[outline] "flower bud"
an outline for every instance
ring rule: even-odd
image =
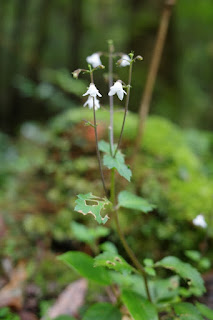
[[[140,55],[138,55],[138,57],[137,55],[135,59],[141,61],[143,60],[143,57]]]
[[[103,69],[105,69],[105,66],[101,64],[101,65],[98,66],[98,68]]]
[[[80,69],[76,69],[73,73],[72,71],[73,78],[77,79],[79,75],[82,70]]]

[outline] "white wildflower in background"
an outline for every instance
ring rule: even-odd
[[[92,65],[93,68],[95,68],[99,66],[100,65],[102,65],[102,63],[100,59],[100,55],[99,53],[96,53],[92,54],[93,55],[87,57],[86,60],[88,64]]]
[[[193,219],[193,224],[197,226],[199,226],[203,228],[206,228],[207,226],[207,224],[203,215],[201,214],[197,216],[195,217],[197,218]]]
[[[93,83],[90,83],[90,85],[86,93],[83,94],[83,96],[90,95],[88,96],[94,97],[96,98],[97,96],[102,97],[102,96],[96,87]]]
[[[99,100],[95,97],[94,98],[91,96],[89,96],[87,100],[84,104],[83,106],[86,107],[88,104],[89,109],[93,109],[93,104],[94,102],[95,104],[95,110],[99,109],[100,108],[100,104]],[[95,100],[93,103],[93,98]]]
[[[122,67],[125,67],[130,65],[130,61],[131,61],[130,57],[128,55],[124,54],[124,56],[123,54],[120,60],[120,64],[118,64]]]
[[[124,94],[126,94],[125,90],[123,90],[122,84],[123,83],[119,80],[115,82],[113,86],[110,87],[110,90],[108,94],[109,96],[113,96],[113,95],[117,94],[118,98],[121,100],[123,100]]]

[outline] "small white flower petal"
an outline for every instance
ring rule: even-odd
[[[83,106],[86,107],[87,105],[89,109],[93,109],[93,98],[92,96],[89,96],[87,100],[84,104]],[[94,98],[95,100],[95,110],[99,109],[100,107],[100,103],[98,99],[96,98]]]
[[[117,94],[118,98],[121,100],[123,100],[124,94],[126,94],[125,90],[123,90],[122,84],[120,80],[119,80],[115,82],[113,86],[110,87],[110,90],[108,94],[110,96]]]
[[[93,68],[95,68],[99,66],[100,65],[102,65],[102,63],[100,59],[100,55],[99,53],[96,53],[92,54],[93,55],[87,57],[86,59],[87,63],[92,65]]]
[[[130,64],[131,59],[130,58],[128,55],[124,54],[123,56],[122,54],[121,60],[123,61],[120,62],[120,66],[123,67],[129,66]]]
[[[117,93],[118,98],[122,101],[124,96],[124,94],[123,90],[118,90]]]
[[[86,93],[83,94],[83,96],[90,95],[92,97],[96,97],[98,95],[99,97],[103,97],[102,96],[96,87],[93,83],[91,83]]]
[[[197,216],[195,217],[197,218],[193,219],[193,224],[197,226],[199,226],[203,228],[206,228],[207,226],[207,224],[203,215],[201,214]]]

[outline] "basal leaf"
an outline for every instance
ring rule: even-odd
[[[128,167],[125,163],[124,158],[124,156],[119,150],[114,158],[109,154],[104,155],[103,161],[104,165],[110,169],[111,169],[115,168],[121,176],[125,178],[126,180],[130,181],[132,174],[131,170]]]
[[[124,207],[127,208],[141,211],[145,213],[147,213],[155,208],[155,205],[150,204],[148,201],[131,193],[127,191],[121,191],[118,196],[118,202],[120,207]]]
[[[111,284],[111,279],[109,273],[106,269],[101,267],[99,268],[94,268],[94,263],[93,258],[86,254],[81,252],[75,252],[71,251],[66,253],[59,256],[58,259],[64,262],[70,267],[77,271],[80,275],[88,279],[103,285],[107,285]]]
[[[87,311],[82,320],[121,320],[121,314],[118,308],[109,303],[97,303],[93,305],[87,310]]]
[[[178,274],[184,279],[188,282],[189,285],[199,290],[199,294],[197,295],[201,295],[204,291],[205,292],[204,282],[199,272],[193,267],[189,264],[184,262],[177,258],[172,256],[169,256],[164,258],[160,261],[156,263],[156,266],[159,266],[172,270]]]
[[[198,302],[196,302],[196,306],[197,308],[203,316],[209,320],[213,320],[213,310],[209,308],[205,305]]]
[[[106,267],[122,273],[130,273],[135,269],[127,263],[121,256],[116,253],[110,252],[109,251],[100,254],[94,258],[95,261],[94,266],[99,267]]]
[[[175,313],[179,316],[181,320],[203,320],[203,318],[200,313],[198,309],[192,304],[187,302],[181,302],[174,305],[174,307]]]
[[[93,195],[91,194],[93,193],[89,193],[87,194],[79,194],[77,197],[79,198],[75,201],[76,205],[74,209],[74,210],[81,213],[85,215],[88,214],[92,214],[97,222],[100,224],[105,224],[108,220],[109,218],[106,214],[103,218],[101,215],[101,210],[105,208],[105,206],[109,204],[111,202],[105,198],[100,198]]]
[[[158,320],[158,315],[155,306],[149,301],[138,294],[132,291],[128,290],[123,290],[121,298],[124,304],[125,304],[134,320]]]

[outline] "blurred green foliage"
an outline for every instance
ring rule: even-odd
[[[73,2],[64,0],[59,0],[51,2],[47,0],[9,0],[0,2],[0,100],[1,108],[0,112],[1,128],[9,132],[14,132],[23,120],[45,119],[60,109],[74,107],[78,95],[82,94],[82,82],[75,82],[70,78],[71,72],[80,67],[85,68],[86,64],[85,57],[95,52],[107,50],[107,40],[112,39],[115,44],[116,50],[128,53],[132,50],[144,57],[144,61],[134,69],[133,85],[135,94],[131,97],[130,110],[138,110],[151,58],[160,17],[164,1],[115,0],[105,1],[90,0]],[[211,111],[211,72],[213,61],[212,39],[213,15],[213,4],[211,0],[202,1],[200,0],[192,1],[179,0],[174,10],[171,21],[154,94],[152,106],[152,113],[167,117],[185,126],[198,126],[202,128],[212,128],[213,115]],[[126,70],[116,67],[116,73],[125,81],[127,75]],[[106,90],[101,82],[99,73],[95,79],[102,92]],[[103,64],[107,63],[107,58],[102,56]]]

